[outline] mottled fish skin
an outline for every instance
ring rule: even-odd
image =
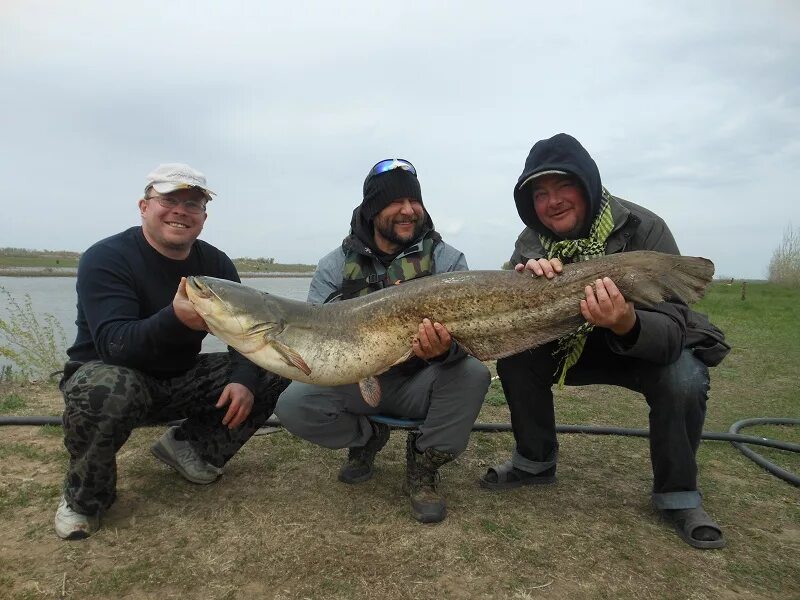
[[[701,297],[714,272],[713,263],[707,259],[641,251],[611,255],[564,266],[563,273],[551,280],[513,271],[461,271],[425,277],[350,300],[321,305],[314,305],[278,297],[229,281],[205,277],[191,277],[187,286],[188,297],[214,334],[261,367],[288,378],[320,385],[339,385],[358,382],[409,358],[412,340],[423,317],[444,324],[455,340],[478,359],[489,360],[508,356],[558,338],[570,332],[583,322],[579,301],[585,297],[585,287],[601,277],[611,277],[627,300],[646,307],[667,299],[679,299],[690,304]]]

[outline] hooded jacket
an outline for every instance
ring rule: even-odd
[[[588,205],[586,222],[581,235],[586,236],[601,207],[603,188],[597,164],[579,142],[571,136],[561,133],[548,139],[537,142],[530,151],[523,170],[514,189],[514,197],[518,212],[526,227],[518,237],[511,258],[511,264],[525,263],[529,260],[543,258],[546,254],[539,238],[540,233],[556,239],[560,238],[542,224],[535,212],[531,192],[531,176],[544,171],[562,171],[575,176],[583,186]],[[684,348],[692,348],[699,359],[709,366],[718,364],[730,349],[721,331],[711,324],[705,316],[690,309],[678,298],[649,308],[636,306],[638,334],[633,341],[621,338],[608,330],[605,337],[609,347],[615,353],[667,365],[677,359]],[[678,247],[666,223],[656,214],[642,207],[612,195],[609,200],[614,226],[606,241],[605,254],[639,250],[648,250],[680,255]]]
[[[587,235],[592,222],[598,213],[602,198],[602,187],[599,170],[594,160],[578,141],[571,136],[561,133],[549,139],[540,141],[535,144],[527,157],[524,169],[514,189],[514,197],[518,212],[523,222],[531,229],[554,238],[559,237],[546,228],[536,216],[531,195],[532,175],[549,171],[559,171],[568,173],[577,177],[583,187],[588,205],[587,210],[587,219],[580,237]]]

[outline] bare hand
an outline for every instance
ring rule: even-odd
[[[547,279],[551,279],[562,272],[563,266],[560,260],[556,258],[550,259],[541,258],[539,259],[531,259],[524,265],[520,263],[515,266],[515,271],[520,272],[529,272],[536,276],[540,276],[544,275]]]
[[[227,425],[229,429],[234,429],[247,419],[252,409],[254,401],[254,394],[245,386],[238,383],[229,383],[223,390],[219,399],[216,404],[216,408],[221,408],[229,403],[229,407],[222,421],[223,425]]]
[[[594,288],[590,285],[585,288],[586,298],[580,302],[581,312],[587,322],[593,325],[607,328],[617,335],[624,335],[631,331],[636,322],[636,316],[632,302],[627,302],[613,281],[609,277],[595,280]]]
[[[186,291],[186,278],[182,277],[172,304],[176,317],[185,325],[191,329],[199,331],[207,331],[207,326],[204,320],[197,312],[189,300]]]
[[[449,351],[452,343],[451,337],[445,326],[437,322],[432,322],[426,317],[419,326],[418,333],[412,341],[412,349],[416,356],[424,360],[430,360],[440,356]]]

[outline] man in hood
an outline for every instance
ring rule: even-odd
[[[489,469],[481,479],[482,487],[498,490],[555,482],[558,454],[552,384],[611,384],[642,392],[650,408],[650,450],[654,479],[652,497],[654,504],[688,544],[700,548],[718,548],[725,544],[720,528],[703,509],[697,485],[696,451],[700,442],[709,387],[709,367],[720,362],[729,349],[720,331],[680,301],[668,301],[648,309],[627,302],[611,279],[605,277],[586,287],[586,299],[581,301],[581,312],[587,323],[563,339],[497,361],[497,369],[509,405],[516,446],[510,461]],[[553,279],[562,271],[562,264],[625,251],[648,250],[680,254],[675,241],[665,222],[649,210],[610,194],[602,185],[597,164],[575,138],[563,133],[535,143],[513,192],[518,212],[526,227],[517,240],[511,260],[517,271]]]
[[[366,403],[357,384],[327,387],[293,382],[280,397],[275,411],[282,423],[293,434],[328,448],[348,448],[348,457],[338,475],[340,481],[354,485],[372,478],[375,456],[389,440],[389,426],[369,420],[368,416],[380,414],[421,420],[418,430],[408,433],[406,445],[406,490],[410,497],[412,517],[422,522],[439,522],[447,516],[445,502],[437,489],[440,467],[463,452],[489,385],[489,372],[483,364],[460,348],[443,325],[424,319],[412,344],[413,358],[378,376],[382,396],[379,409]],[[426,275],[468,269],[464,255],[441,240],[424,206],[416,170],[410,162],[400,159],[381,160],[370,170],[363,185],[363,200],[353,211],[349,234],[341,245],[320,260],[310,286],[308,302],[321,303],[350,299]]]

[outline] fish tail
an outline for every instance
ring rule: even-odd
[[[668,299],[679,299],[688,304],[692,303],[702,298],[709,283],[713,279],[714,265],[710,260],[699,257],[674,255],[643,251],[643,252],[626,253],[632,258],[623,267],[625,272],[621,279],[624,283],[621,291],[627,300],[649,306]]]

